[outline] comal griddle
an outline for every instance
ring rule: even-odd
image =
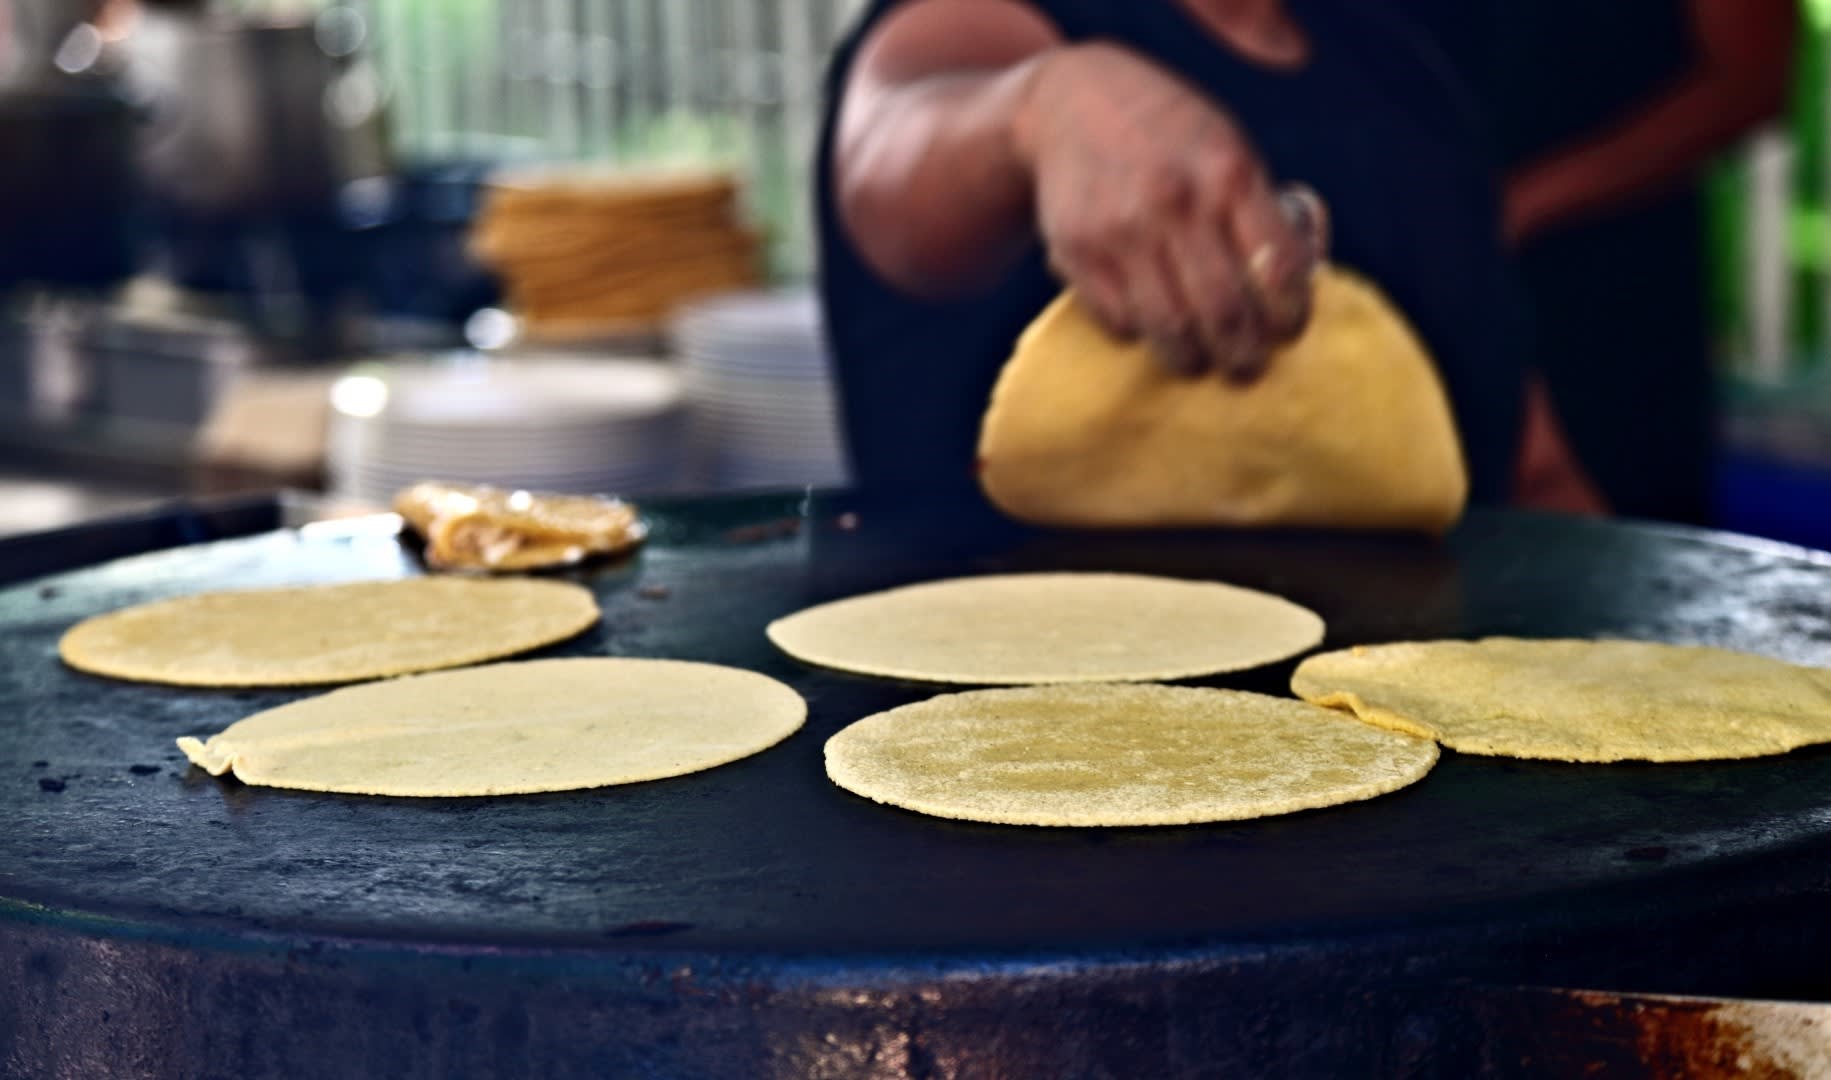
[[[1583,766],[1446,755],[1421,784],[1369,802],[1251,822],[1141,829],[1027,829],[944,821],[870,803],[825,780],[821,743],[851,720],[943,690],[808,668],[775,651],[761,632],[770,619],[839,595],[948,575],[1035,570],[1127,570],[1226,580],[1287,595],[1326,616],[1329,647],[1446,635],[1614,635],[1738,647],[1804,663],[1831,664],[1831,557],[1723,534],[1492,511],[1474,513],[1446,542],[1336,535],[1054,535],[791,494],[655,504],[653,538],[634,558],[573,573],[600,595],[602,625],[543,654],[660,656],[738,665],[787,681],[810,702],[807,728],[763,755],[696,775],[594,791],[451,801],[368,798],[249,788],[190,769],[173,746],[303,692],[178,690],[106,681],[62,668],[56,639],[82,616],[188,591],[401,576],[421,571],[384,518],[192,541],[274,527],[273,507],[165,515],[0,544],[0,574],[84,566],[0,591],[0,1071],[4,1076],[1182,1076],[1243,1070],[1462,1076],[1495,1057],[1474,1007],[1495,987],[1528,985],[1831,999],[1831,748],[1732,764]],[[1291,664],[1202,683],[1285,693]],[[188,544],[95,566],[123,548]]]

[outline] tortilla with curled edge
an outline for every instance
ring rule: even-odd
[[[1361,646],[1308,658],[1293,673],[1291,690],[1306,701],[1350,713],[1376,726],[1429,738],[1461,753],[1578,762],[1650,761],[1673,762],[1745,758],[1779,754],[1831,740],[1831,669],[1796,665],[1763,656],[1717,648],[1625,640],[1490,638],[1471,641],[1450,640]]]

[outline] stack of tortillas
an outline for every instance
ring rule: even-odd
[[[742,221],[735,178],[723,172],[619,172],[550,170],[507,175],[494,180],[472,234],[472,251],[501,276],[510,305],[521,315],[530,336],[551,339],[658,330],[669,315],[686,302],[701,296],[752,287],[759,281],[759,236]]]
[[[1215,374],[1190,379],[1170,373],[1144,344],[1123,344],[1107,334],[1069,293],[1058,300],[1025,331],[994,389],[979,444],[980,482],[991,500],[1013,517],[1041,524],[1076,527],[1306,526],[1441,532],[1459,520],[1469,485],[1453,416],[1431,360],[1408,324],[1373,285],[1341,270],[1325,268],[1317,277],[1313,316],[1304,336],[1274,357],[1264,378],[1240,387]]]

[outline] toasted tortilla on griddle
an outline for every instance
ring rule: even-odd
[[[554,581],[429,577],[288,588],[204,593],[138,605],[84,620],[62,636],[58,651],[65,662],[81,671],[133,681],[215,687],[296,686],[353,682],[483,662],[519,654],[575,636],[595,623],[600,613],[593,593],[577,585]]]
[[[408,487],[395,497],[395,510],[424,541],[426,563],[438,569],[510,573],[572,565],[588,558],[617,554],[638,546],[648,533],[634,505],[615,498],[502,489],[484,485],[454,484],[428,481]]]
[[[792,734],[805,721],[806,705],[793,689],[756,673],[704,663],[622,658],[576,658],[507,663],[348,688],[255,714],[205,741],[183,737],[177,743],[193,763],[218,776],[230,772],[248,784],[341,793],[419,797],[507,795],[589,788],[666,778],[707,769],[760,752]]]
[[[1675,762],[1765,756],[1831,740],[1831,669],[1807,667],[1725,649],[1618,640],[1496,638],[1473,641],[1439,641],[1366,646],[1312,657],[1296,668],[1291,688],[1306,701],[1350,712],[1371,724],[1432,738],[1463,753],[1582,762],[1642,761]]]
[[[1323,639],[1324,621],[1310,610],[1271,594],[1221,583],[1117,573],[1037,573],[982,576],[924,583],[819,605],[769,624],[768,637],[790,655],[817,665],[878,676],[944,683],[1000,685],[1179,679],[1251,668],[1283,660],[1312,648]]]
[[[1421,780],[1439,756],[1430,740],[1378,729],[1300,702],[1237,691],[1143,685],[1065,685],[977,691],[945,695],[868,717],[835,734],[824,748],[828,774],[837,785],[873,800],[935,816],[1001,824],[1057,826],[1173,825],[1269,816],[1371,798]]]

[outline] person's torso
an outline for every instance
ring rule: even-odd
[[[1518,255],[1519,274],[1529,293],[1538,350],[1532,361],[1544,375],[1569,439],[1617,512],[1699,522],[1708,516],[1712,427],[1705,237],[1701,177],[1694,175],[1639,194],[1628,204],[1552,224],[1525,242]],[[1419,25],[1441,41],[1446,53],[1474,82],[1508,169],[1522,170],[1604,137],[1671,90],[1698,61],[1698,49],[1687,0],[1411,0]]]
[[[1512,166],[1585,138],[1621,120],[1672,87],[1693,64],[1695,47],[1687,20],[1689,5],[1683,0],[1609,0],[1608,4],[1573,0],[1544,0],[1534,3],[1488,1],[1495,11],[1490,35],[1497,83],[1491,91],[1505,162]]]
[[[1050,16],[1069,40],[1099,38],[1120,42],[1179,74],[1227,108],[1250,134],[1278,182],[1302,181],[1316,188],[1332,208],[1334,260],[1372,278],[1386,290],[1433,351],[1456,408],[1478,499],[1504,498],[1517,427],[1522,339],[1518,307],[1498,245],[1495,177],[1472,107],[1429,44],[1409,25],[1367,0],[1300,0],[1289,7],[1310,38],[1312,59],[1297,72],[1256,69],[1212,37],[1172,0],[1040,0],[1033,5]],[[913,300],[887,285],[864,264],[837,219],[828,175],[831,117],[819,167],[822,293],[835,352],[856,479],[869,488],[932,496],[970,491],[973,447],[989,391],[1018,334],[1061,288],[1034,250],[987,293],[946,304]],[[832,74],[835,99],[853,51],[842,49]],[[896,5],[878,0],[862,27]]]

